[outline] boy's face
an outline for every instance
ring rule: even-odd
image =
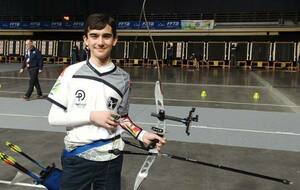
[[[110,54],[113,47],[114,46],[115,46],[117,42],[117,38],[113,36],[112,30],[111,26],[107,25],[104,28],[100,30],[96,29],[90,30],[89,31],[85,37],[84,35],[84,41],[90,50],[91,58],[95,58],[101,60],[99,61],[104,62],[106,61],[110,58]]]

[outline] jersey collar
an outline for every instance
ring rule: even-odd
[[[89,60],[87,60],[86,63],[89,68],[94,71],[97,75],[101,76],[109,74],[115,71],[116,69],[116,65],[112,62],[111,62],[108,64],[102,67],[96,67],[92,62],[91,64]]]

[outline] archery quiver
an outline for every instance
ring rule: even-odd
[[[44,185],[48,190],[59,190],[60,181],[62,173],[62,170],[59,169],[55,167],[55,164],[52,164],[52,166],[49,166],[40,172],[40,180],[41,178],[40,184]]]
[[[0,159],[5,163],[13,167],[14,167],[20,171],[24,174],[25,174],[32,178],[37,185],[41,185],[45,186],[48,190],[59,190],[60,181],[62,173],[62,170],[56,168],[54,163],[50,166],[45,167],[27,154],[23,152],[21,148],[18,146],[9,142],[6,142],[6,146],[8,146],[12,151],[17,153],[21,155],[29,160],[40,168],[42,169],[39,175],[29,170],[17,162],[14,158],[3,153],[0,153]],[[14,180],[19,181],[18,179],[14,179]],[[14,178],[18,178],[17,176]]]

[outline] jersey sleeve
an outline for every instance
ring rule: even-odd
[[[73,109],[68,109],[68,101],[70,97],[70,89],[71,91],[70,85],[72,78],[74,74],[77,70],[76,67],[68,67],[59,77],[50,92],[48,96],[48,100],[52,103],[52,105],[49,112],[48,119],[49,124],[53,126],[63,126],[74,127],[83,125],[91,123],[90,122],[90,112],[88,111],[82,111],[80,108],[79,110]]]
[[[65,71],[63,71],[52,88],[48,96],[48,100],[52,103],[61,108],[65,110],[67,110],[68,101],[69,83],[71,76],[68,76],[68,73]]]
[[[123,97],[121,102],[118,108],[118,114],[122,116],[127,116],[129,111],[129,100],[130,86],[130,82],[129,77],[128,75],[125,81],[125,88]]]

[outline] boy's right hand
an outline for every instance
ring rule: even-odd
[[[117,121],[115,119],[115,115],[119,115],[108,111],[92,111],[90,115],[90,121],[96,125],[107,129],[108,130],[113,132],[117,130],[116,129],[118,125]]]

